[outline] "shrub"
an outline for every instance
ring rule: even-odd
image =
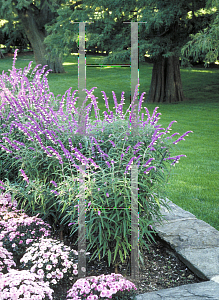
[[[155,221],[161,222],[160,205],[170,208],[162,199],[164,195],[165,172],[168,164],[173,160],[171,166],[178,162],[182,155],[171,157],[171,148],[187,135],[189,131],[172,143],[172,139],[177,133],[165,138],[172,124],[177,121],[172,121],[166,129],[157,124],[160,113],[156,114],[157,106],[151,117],[146,107],[145,108],[148,117],[145,122],[143,113],[141,119],[137,116],[138,135],[124,129],[125,123],[122,109],[124,98],[122,93],[122,102],[118,105],[115,94],[114,101],[119,121],[109,109],[106,95],[103,91],[108,112],[104,112],[105,117],[102,122],[98,115],[98,109],[96,99],[92,93],[94,88],[90,90],[83,104],[91,97],[92,101],[84,110],[84,116],[87,126],[85,135],[80,135],[77,121],[81,112],[74,107],[75,100],[74,95],[76,91],[70,96],[71,88],[63,95],[59,108],[50,106],[56,102],[53,95],[50,91],[46,77],[48,70],[43,76],[45,65],[42,70],[33,69],[36,73],[33,80],[29,81],[26,75],[30,70],[31,62],[25,71],[15,69],[15,59],[9,76],[3,73],[1,77],[2,117],[6,123],[1,126],[1,158],[11,160],[13,169],[21,171],[16,175],[21,175],[26,183],[22,182],[19,176],[11,183],[7,178],[1,187],[7,192],[12,191],[13,196],[17,194],[21,196],[17,203],[33,214],[39,214],[51,224],[58,225],[61,231],[67,230],[70,223],[71,235],[78,230],[77,222],[78,212],[77,208],[79,178],[78,171],[84,175],[86,188],[85,196],[89,209],[86,214],[88,248],[97,247],[95,259],[102,252],[103,257],[107,252],[109,265],[111,261],[111,255],[114,254],[113,263],[118,253],[121,261],[131,248],[127,236],[130,232],[130,216],[128,211],[120,208],[130,209],[131,195],[131,182],[130,170],[133,164],[138,166],[139,206],[139,242],[140,248],[146,244],[143,240],[143,236],[152,237],[147,227]],[[92,123],[88,118],[90,107],[94,105],[96,121]],[[126,113],[130,112],[130,120],[133,121],[134,113],[133,101]],[[144,92],[139,100],[138,113],[140,113]],[[86,171],[82,170],[78,165],[86,165]],[[66,99],[66,113],[62,110]],[[137,95],[137,85],[134,100]],[[101,149],[107,149],[107,154]],[[153,166],[149,166],[153,160]],[[99,210],[96,214],[94,209]]]

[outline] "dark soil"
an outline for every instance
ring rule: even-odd
[[[161,240],[157,234],[152,234],[157,244],[151,241],[150,244],[144,236],[144,240],[148,243],[149,251],[146,247],[143,252],[144,262],[145,266],[143,268],[140,264],[139,271],[139,279],[134,280],[131,278],[130,263],[130,259],[127,259],[126,262],[118,266],[118,273],[124,276],[128,280],[134,283],[137,289],[135,295],[143,294],[149,292],[175,287],[183,285],[197,283],[205,281],[199,278],[191,271],[190,271],[186,265],[180,261],[176,253],[168,244]],[[99,260],[88,262],[93,253],[90,250],[91,254],[87,255],[86,272],[86,276],[98,276],[102,274],[108,274],[115,273],[115,268],[111,265],[109,268],[107,261],[107,257]],[[73,286],[71,285],[63,285],[55,289],[54,288],[53,300],[66,300],[67,291]],[[77,245],[73,246],[77,239],[78,238],[71,238],[72,242],[66,235],[64,238],[64,243],[73,249],[78,251]],[[60,240],[59,235],[54,234],[53,238]]]

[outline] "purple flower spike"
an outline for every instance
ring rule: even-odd
[[[154,166],[149,167],[146,171],[143,172],[146,174],[148,174],[151,169],[154,168],[156,171],[156,167]]]
[[[166,132],[169,130],[173,130],[171,129],[170,128],[174,122],[178,122],[174,120],[175,121],[172,121],[169,125],[166,130]]]
[[[109,162],[107,160],[106,163],[107,164],[110,169],[111,167],[111,166]]]
[[[125,152],[126,154],[128,151],[128,149],[132,146],[128,146]]]
[[[27,181],[29,183],[28,177],[27,177],[25,173],[22,169],[18,170],[21,171],[22,175],[24,178],[23,180]]]
[[[157,110],[159,107],[155,107],[155,108],[152,115],[151,120],[153,120]]]
[[[0,143],[0,147],[6,151],[7,153],[11,153],[13,152],[2,145]]]
[[[147,164],[143,165],[145,167],[149,165],[152,160],[155,160],[155,158],[151,158],[145,163]]]
[[[184,140],[186,139],[182,138],[187,135],[189,134],[187,133],[193,133],[193,131],[188,131],[182,135],[179,139],[174,142],[173,143],[173,144],[177,144],[179,141]]]
[[[132,148],[136,149],[139,145],[140,147],[140,144],[145,144],[143,142],[139,142]]]
[[[180,133],[175,133],[169,137],[166,138],[169,139],[173,137],[178,134]]]
[[[52,181],[49,182],[52,183],[56,188],[57,186],[56,182]]]
[[[59,193],[57,191],[53,190],[51,190],[51,192],[57,195],[59,195]]]
[[[180,138],[174,142],[173,143],[173,144],[177,144],[179,141],[184,140],[185,140],[185,139],[181,137],[182,138]]]
[[[110,140],[110,142],[113,146],[114,148],[116,146],[114,142]]]

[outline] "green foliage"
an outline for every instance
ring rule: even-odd
[[[92,21],[95,23],[86,24],[86,48],[90,49],[97,46],[97,50],[105,51],[111,54],[102,60],[103,64],[122,62],[130,58],[130,50],[126,49],[131,46],[130,24],[124,24],[125,21],[142,21],[148,23],[139,24],[139,61],[142,62],[146,51],[154,60],[161,54],[167,57],[171,55],[184,56],[182,61],[186,61],[186,57],[191,60],[185,52],[190,48],[190,55],[196,60],[204,52],[206,56],[204,60],[213,61],[217,58],[217,29],[218,25],[217,16],[210,30],[206,29],[201,35],[197,33],[204,29],[209,22],[209,17],[217,14],[210,12],[206,14],[202,9],[217,6],[218,0],[206,1],[195,0],[191,2],[185,1],[170,1],[156,0],[138,1],[137,5],[135,0],[123,1],[113,1],[111,0],[94,2],[89,0],[79,1],[73,4],[72,1],[35,1],[34,3],[30,0],[15,1],[13,0],[0,1],[0,16],[8,19],[22,9],[26,8],[32,11],[39,26],[45,27],[48,34],[45,40],[47,47],[47,51],[50,55],[49,60],[53,55],[61,58],[72,51],[78,42],[79,23],[74,24],[71,22]],[[181,52],[182,47],[188,42],[187,47]],[[190,33],[192,40],[190,44]]]
[[[219,2],[216,0],[212,0],[207,2],[207,8],[211,9],[209,14],[212,18],[210,23],[204,29],[199,32],[195,34],[190,34],[190,40],[182,49],[182,54],[184,57],[184,63],[186,66],[186,60],[192,56],[194,60],[198,60],[201,55],[204,56],[203,62],[204,61],[206,67],[210,63],[216,62],[219,56],[218,51],[219,41],[218,37],[219,31],[219,13],[218,15]]]
[[[18,48],[21,52],[29,46],[30,48],[30,44],[29,41],[26,36],[24,29],[22,25],[19,21],[14,21],[10,20],[10,21],[4,24],[1,28],[2,34],[4,34],[4,39],[2,39],[2,44],[6,46],[6,51],[7,53],[11,51],[12,49],[10,48],[14,47]]]
[[[15,33],[12,26],[7,26],[6,29],[10,38],[5,45],[8,47],[16,40],[16,43],[20,43],[26,45],[28,40],[27,37],[28,36],[35,55],[36,60],[41,64],[46,64],[56,72],[64,72],[64,70],[61,66],[62,57],[60,55],[53,57],[50,53],[46,58],[44,53],[45,51],[43,43],[43,39],[47,34],[45,29],[45,25],[55,22],[57,15],[56,11],[61,5],[66,0],[57,0],[53,1],[49,0],[39,0],[35,1],[29,0],[23,0],[19,1],[13,0],[0,0],[0,17],[10,21],[13,25],[15,21],[19,21],[17,27],[22,30],[22,37],[20,32],[16,30]],[[41,56],[36,54],[40,51],[35,47],[36,43],[40,49]],[[49,54],[49,48],[47,52]],[[43,53],[43,57],[41,57]]]
[[[73,21],[77,22],[84,21],[88,22],[91,17],[93,24],[86,24],[86,49],[89,49],[97,45],[97,50],[105,51],[108,53],[111,51],[118,51],[119,54],[122,51],[123,61],[130,58],[130,51],[123,51],[125,49],[130,46],[130,26],[127,24],[123,24],[123,21],[131,21],[134,13],[130,14],[131,7],[136,5],[134,1],[126,1],[121,8],[116,2],[108,1],[101,5],[104,7],[103,19],[97,19],[101,16],[96,17],[94,16],[96,11],[100,5],[100,3],[92,3],[89,1],[84,1],[83,4],[75,8],[73,12],[69,9],[69,5],[64,6],[59,10],[57,11],[59,15],[56,23],[46,27],[47,30],[50,35],[45,39],[45,42],[51,51],[58,53],[68,54],[74,42],[78,43],[78,39],[79,27],[78,23],[74,24]],[[57,43],[56,37],[57,36],[62,40]],[[113,12],[109,15],[108,11]],[[117,18],[116,22],[113,20]],[[142,56],[141,60],[143,60]]]
[[[130,239],[126,238],[130,235],[131,220],[130,215],[131,184],[130,175],[124,176],[123,172],[130,159],[133,155],[131,149],[140,141],[145,143],[138,155],[142,156],[145,162],[153,155],[149,153],[147,147],[150,143],[154,130],[151,125],[142,130],[141,135],[136,137],[129,137],[128,141],[120,143],[126,135],[127,129],[123,131],[128,122],[119,120],[109,124],[104,125],[103,135],[100,131],[96,136],[100,141],[104,139],[104,144],[101,144],[101,149],[106,149],[109,156],[108,161],[115,162],[110,170],[104,162],[97,161],[103,168],[99,171],[95,171],[94,175],[95,185],[91,188],[92,192],[92,196],[87,198],[87,202],[91,201],[90,214],[86,213],[86,225],[87,229],[86,236],[88,249],[96,249],[91,259],[96,259],[107,255],[109,264],[121,261],[129,254],[130,248]],[[150,171],[150,174],[143,174],[144,167],[139,168],[138,173],[138,179],[139,227],[141,231],[140,238],[140,245],[148,246],[142,239],[144,233],[149,237],[153,239],[147,227],[153,223],[152,216],[156,216],[158,223],[162,219],[159,213],[161,204],[167,206],[161,199],[164,194],[162,187],[165,181],[163,174],[165,168],[163,159],[167,152],[160,149],[162,141],[160,141],[153,154],[154,159],[153,164],[157,168],[157,172]],[[65,223],[70,222],[76,224],[77,216],[73,216],[72,211],[68,210],[64,219]],[[120,156],[129,144],[131,146],[127,156],[121,165]],[[114,141],[116,146],[115,150],[109,141],[110,140]],[[100,216],[94,211],[101,210]],[[112,133],[109,139],[108,132]],[[109,128],[113,126],[113,130]]]
[[[13,13],[13,1],[11,0],[0,0],[0,18],[6,19],[10,18]]]
[[[182,153],[188,156],[176,166],[171,168],[171,176],[169,177],[166,189],[168,198],[183,209],[192,213],[199,219],[204,221],[219,230],[219,217],[217,207],[218,202],[217,183],[219,179],[218,171],[219,154],[217,150],[218,144],[216,139],[218,128],[217,124],[219,109],[218,96],[218,81],[219,72],[217,68],[212,68],[204,69],[199,66],[190,70],[180,67],[183,86],[187,100],[177,105],[167,104],[159,104],[159,110],[162,114],[161,122],[162,126],[168,126],[168,120],[178,120],[174,125],[174,130],[182,134],[186,131],[191,129],[195,132],[192,137],[181,143],[177,144],[174,154]],[[94,86],[98,86],[94,93],[98,100],[99,113],[102,117],[105,110],[105,103],[101,91],[105,91],[108,98],[110,110],[115,112],[112,94],[112,90],[120,97],[121,91],[125,91],[125,102],[123,111],[128,110],[130,86],[127,82],[130,83],[130,71],[126,68],[87,68],[87,89],[89,90]],[[69,86],[77,87],[78,83],[77,71],[77,56],[69,56],[65,61],[65,66],[67,73],[61,75],[53,74],[48,75],[50,90],[54,93],[55,97],[59,94],[63,95]],[[149,89],[153,64],[144,62],[139,66],[140,72],[140,94]],[[0,73],[11,68],[11,58],[7,57],[0,64],[1,68]],[[27,62],[18,56],[16,63],[17,69],[26,67]],[[89,55],[86,62],[93,64],[99,57]],[[157,104],[146,103],[148,110],[152,113]],[[20,178],[19,165],[18,170],[14,172],[14,180]],[[34,60],[33,55],[28,55],[25,59]],[[95,121],[94,110],[92,110],[91,118]],[[0,179],[4,181],[6,175],[2,173]],[[208,154],[206,157],[206,147],[208,147]],[[203,142],[204,139],[204,147],[199,147]],[[13,168],[10,173],[13,177]],[[145,112],[144,107],[140,113]],[[14,182],[11,177],[10,182]],[[60,95],[57,99],[61,100]],[[10,164],[10,158],[7,163]],[[4,170],[4,162],[2,166]],[[195,133],[196,138],[193,137]]]
[[[11,15],[16,14],[20,11],[24,9],[30,9],[34,13],[40,17],[41,17],[42,12],[47,10],[47,14],[48,12],[48,8],[53,12],[55,12],[57,8],[61,5],[61,3],[65,2],[65,0],[52,0],[54,1],[48,0],[35,0],[37,1],[29,0],[18,0],[20,1],[14,0],[0,0],[0,17],[6,19],[11,18]],[[44,15],[44,20],[42,18],[41,21],[46,21],[45,20],[46,15]],[[41,9],[41,15],[40,13],[39,15],[40,11]]]
[[[72,7],[69,1],[57,11],[58,15],[57,22],[46,27],[49,34],[45,41],[50,50],[57,53],[68,54],[72,48],[72,42],[78,42],[79,24],[73,24],[74,21],[79,22],[83,21],[87,22],[92,21],[95,23],[86,24],[86,50],[90,47],[97,46],[97,50],[105,51],[110,54],[100,62],[106,64],[119,62],[121,63],[130,58],[130,50],[126,49],[131,46],[131,34],[130,25],[122,22],[138,21],[146,22],[138,25],[139,31],[138,39],[139,41],[139,62],[143,61],[146,51],[154,60],[161,54],[166,57],[174,55],[181,56],[181,49],[189,39],[189,33],[195,34],[206,25],[207,16],[199,11],[205,7],[206,1],[194,1],[189,4],[187,0],[181,1],[165,1],[161,0],[153,1],[138,1],[136,6],[136,1],[119,1],[119,3],[110,0],[106,1],[98,1],[98,4],[88,0]],[[194,16],[191,17],[191,11]]]
[[[61,230],[68,229],[68,225],[72,222],[70,237],[78,228],[77,223],[78,217],[76,207],[78,196],[79,181],[76,166],[69,154],[75,157],[86,165],[87,169],[84,175],[86,188],[85,197],[89,202],[91,210],[87,212],[86,217],[87,231],[86,236],[89,240],[88,248],[96,249],[91,259],[108,255],[108,264],[117,263],[123,260],[128,254],[130,250],[130,243],[127,236],[130,231],[130,217],[129,213],[131,197],[131,185],[129,169],[133,162],[139,166],[139,187],[138,196],[139,210],[140,248],[147,245],[143,239],[143,235],[152,238],[148,226],[156,222],[162,222],[162,216],[160,212],[160,204],[169,207],[163,200],[165,194],[163,190],[165,179],[164,173],[167,169],[164,163],[164,157],[169,162],[172,141],[163,138],[162,134],[169,133],[168,128],[158,136],[158,131],[165,128],[156,129],[153,125],[159,119],[155,109],[151,118],[148,111],[148,126],[140,130],[138,135],[129,134],[125,128],[126,121],[117,121],[113,114],[111,120],[112,124],[108,124],[107,118],[98,125],[103,129],[97,132],[98,126],[91,128],[90,135],[82,136],[73,134],[73,127],[68,128],[68,118],[71,117],[73,125],[75,111],[73,103],[70,99],[70,89],[65,95],[72,105],[71,109],[74,113],[68,112],[67,117],[62,109],[64,96],[57,112],[43,102],[51,96],[44,69],[40,72],[42,79],[38,76],[39,72],[35,70],[36,74],[30,84],[25,75],[30,71],[31,63],[23,74],[21,69],[18,74],[13,64],[11,74],[14,84],[6,75],[2,74],[2,98],[5,109],[1,112],[8,117],[7,122],[2,128],[3,135],[6,133],[11,142],[22,141],[26,144],[15,152],[21,157],[19,162],[23,177],[27,183],[26,187],[19,177],[16,183],[5,182],[5,192],[12,192],[21,196],[17,203],[33,215],[39,213],[42,219],[49,220],[54,226],[59,225]],[[16,135],[12,130],[15,113],[12,108],[10,117],[7,113],[9,108],[4,93],[12,95],[10,100],[20,104],[21,98],[26,104],[16,117],[16,122],[20,133]],[[44,124],[45,128],[37,132],[29,130],[30,135],[26,138],[21,126],[28,128],[31,111],[35,113],[35,127]],[[108,152],[107,162],[99,161],[100,152],[106,148]],[[5,137],[4,146],[9,148],[10,156],[14,157],[12,145]],[[39,115],[47,112],[47,118],[54,122],[50,123],[44,119],[40,121]],[[95,97],[90,93],[95,110],[98,111]],[[115,99],[116,114],[123,116]],[[56,142],[48,136],[49,132],[56,136]],[[148,168],[150,158],[154,159],[153,166]],[[24,97],[21,91],[21,86],[23,91],[28,91]],[[94,209],[101,210],[100,214],[95,213]],[[51,154],[47,151],[53,147]],[[78,152],[84,160],[79,159]],[[60,167],[57,162],[58,154]],[[98,139],[99,146],[95,145]],[[144,100],[142,94],[140,101]],[[29,101],[34,97],[35,101]],[[38,133],[41,137],[39,142]],[[76,148],[79,143],[80,149]],[[55,191],[52,185],[56,186]],[[118,209],[123,207],[128,209]],[[127,170],[127,174],[123,173]]]

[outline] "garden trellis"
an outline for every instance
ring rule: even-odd
[[[83,115],[83,110],[82,105],[85,98],[86,80],[86,67],[101,67],[105,66],[116,67],[131,67],[131,98],[130,100],[134,98],[135,89],[138,84],[138,92],[134,101],[135,108],[130,121],[128,121],[128,126],[131,125],[131,131],[133,135],[138,128],[138,127],[133,126],[137,120],[137,114],[136,112],[138,107],[139,93],[139,72],[138,49],[138,23],[148,23],[146,22],[122,22],[125,23],[131,23],[131,65],[118,64],[116,65],[94,65],[90,64],[86,65],[85,56],[85,23],[95,23],[93,22],[71,22],[74,23],[79,23],[79,48],[78,71],[78,86],[79,96],[78,100],[79,106],[78,133],[82,135],[86,135],[86,128],[85,119]],[[139,264],[138,260],[139,256],[138,242],[139,238],[138,236],[139,220],[137,223],[138,200],[137,181],[138,173],[137,171],[138,165],[132,165],[131,174],[131,243],[132,247],[131,254],[131,275],[133,279],[139,277]],[[85,201],[84,190],[85,188],[83,180],[79,188],[79,210],[78,215],[79,223],[78,240],[79,238],[78,247],[78,277],[82,278],[86,276],[86,249],[85,226]],[[85,171],[85,165],[81,165],[82,170]],[[119,208],[122,209],[129,209],[127,208]]]

